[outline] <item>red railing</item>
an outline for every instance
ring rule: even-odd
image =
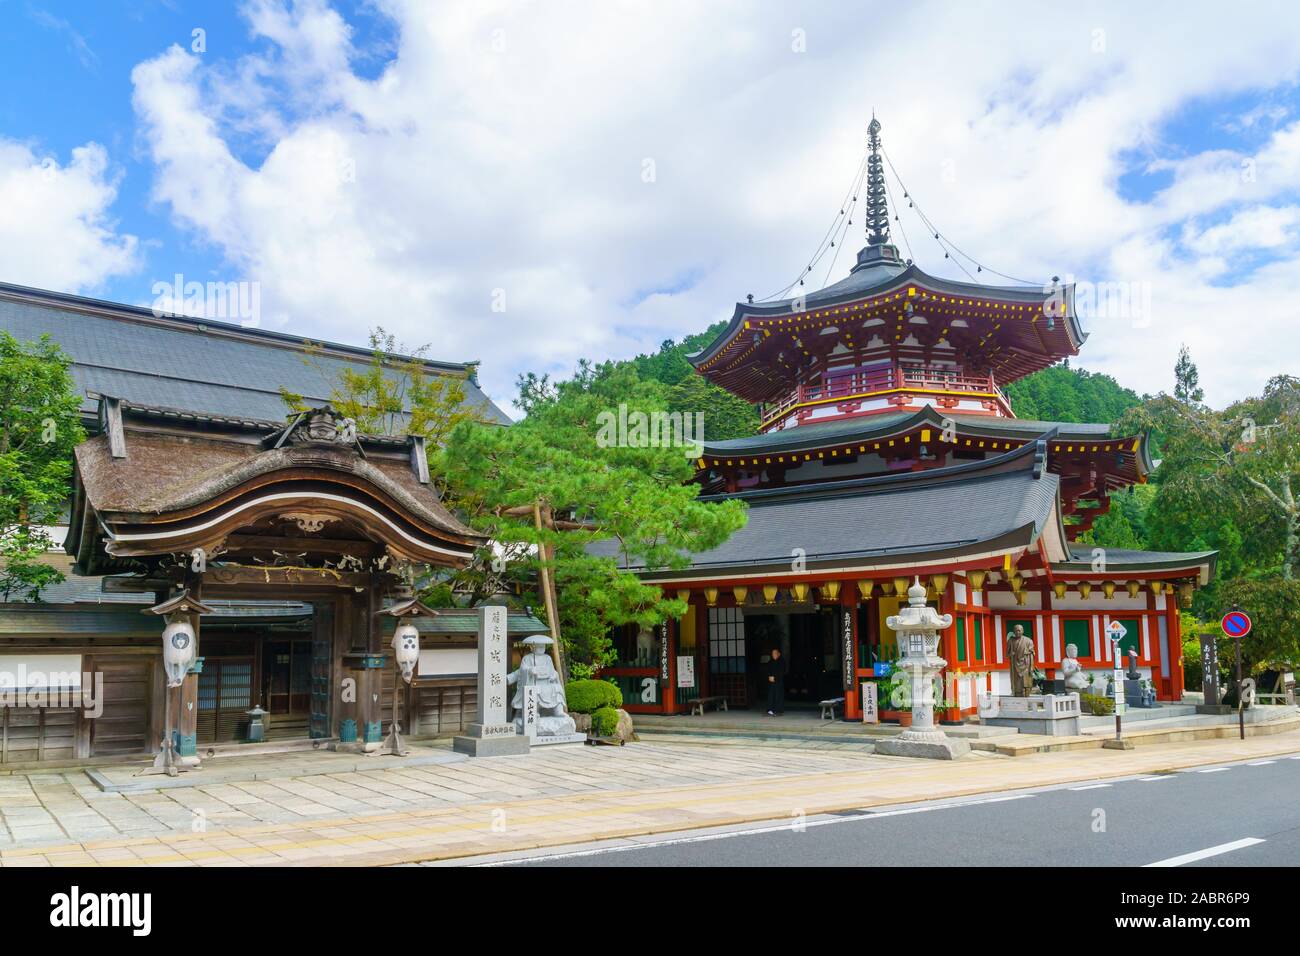
[[[994,394],[1006,405],[1006,397],[991,375],[981,376],[968,375],[942,367],[899,366],[858,368],[828,374],[824,382],[808,385],[801,384],[778,402],[763,410],[763,426],[768,425],[786,415],[796,406],[818,401],[857,398],[888,391],[909,389],[950,392],[970,392]]]

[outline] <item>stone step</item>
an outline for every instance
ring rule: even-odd
[[[1140,722],[1197,716],[1195,705],[1185,704],[1168,704],[1150,708],[1128,708],[1123,717],[1125,722]],[[1080,726],[1084,728],[1092,726],[1113,726],[1113,715],[1083,715],[1080,719]]]

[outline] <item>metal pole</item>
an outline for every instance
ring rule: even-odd
[[[1244,726],[1244,699],[1242,682],[1241,643],[1241,639],[1239,635],[1235,640],[1236,646],[1236,675],[1238,698],[1238,707],[1240,739],[1244,741],[1245,737]]]

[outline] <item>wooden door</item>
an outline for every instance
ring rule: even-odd
[[[199,740],[205,742],[228,742],[242,739],[247,723],[247,712],[252,706],[254,660],[252,656],[205,658],[203,671],[199,674],[197,734]]]
[[[331,669],[333,654],[334,607],[330,604],[322,603],[315,606],[310,662],[309,736],[313,738],[323,738],[331,736],[330,710],[331,690]]]
[[[90,721],[90,755],[99,756],[152,751],[160,742],[156,739],[149,739],[152,687],[155,671],[154,665],[149,658],[125,655],[117,656],[96,654],[85,669],[102,675],[103,711],[99,717]]]

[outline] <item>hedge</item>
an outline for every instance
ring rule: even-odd
[[[1113,698],[1101,695],[1084,693],[1080,695],[1082,708],[1089,714],[1103,716],[1114,714],[1114,702]]]
[[[604,706],[594,711],[592,715],[592,735],[600,737],[613,737],[617,731],[619,719],[618,710],[612,706]]]
[[[568,710],[575,713],[592,714],[605,707],[616,709],[622,706],[623,701],[620,689],[610,681],[587,679],[570,681],[566,686],[565,691]]]

